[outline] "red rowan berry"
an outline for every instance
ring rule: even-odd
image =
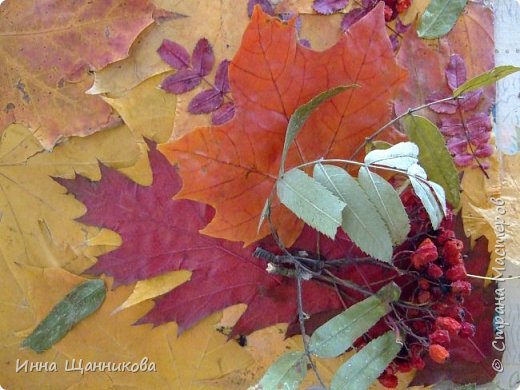
[[[472,324],[468,322],[462,322],[461,324],[461,328],[459,332],[459,336],[462,338],[467,338],[472,337],[475,335],[476,329],[475,325]]]
[[[452,292],[456,294],[466,295],[466,296],[470,294],[471,292],[472,287],[470,282],[459,280],[456,281],[451,283]]]
[[[419,303],[423,304],[429,302],[431,299],[431,294],[429,291],[425,290],[421,290],[418,294],[417,299]]]
[[[424,290],[428,290],[430,286],[430,284],[428,280],[423,278],[421,278],[418,283],[419,287]]]
[[[442,269],[437,265],[433,263],[429,263],[431,264],[428,264],[427,273],[430,277],[434,279],[439,279],[441,276],[442,278],[443,273]]]
[[[441,232],[437,238],[436,240],[439,245],[444,245],[447,241],[455,238],[455,234],[453,230],[452,230],[441,228]]]
[[[441,364],[445,363],[445,362],[449,357],[449,352],[442,346],[438,344],[431,344],[429,348],[429,355],[434,362]]]
[[[447,330],[442,330],[438,329],[429,335],[429,339],[432,344],[439,344],[448,347],[451,341],[449,333]]]
[[[448,241],[444,244],[442,253],[445,260],[447,262],[451,265],[456,265],[462,263],[462,259],[461,252],[463,248],[463,242],[457,239],[453,239]]]
[[[416,251],[412,254],[411,259],[413,266],[418,269],[425,265],[434,261],[438,258],[438,253],[437,248],[433,242],[428,238],[420,244]]]
[[[396,375],[383,373],[383,374],[379,376],[378,380],[384,387],[389,388],[396,388],[398,385],[398,379]]]
[[[463,264],[459,264],[450,268],[446,273],[446,278],[450,281],[455,282],[453,281],[461,280],[465,279],[467,275],[466,272],[465,266]]]
[[[413,368],[410,362],[398,362],[397,365],[398,371],[404,373],[410,372]]]
[[[423,359],[419,356],[417,356],[411,358],[410,363],[412,367],[418,370],[421,370],[425,368],[425,363]]]
[[[401,13],[407,10],[411,5],[411,0],[397,0],[396,9],[398,13]]]
[[[456,335],[459,331],[461,328],[461,324],[456,320],[450,317],[437,317],[435,322],[436,328],[442,330],[446,330],[451,335]]]

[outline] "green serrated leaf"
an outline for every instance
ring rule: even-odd
[[[445,191],[448,202],[455,208],[458,208],[460,203],[460,186],[458,172],[451,156],[445,144],[444,138],[435,124],[423,117],[414,115],[407,115],[403,120],[404,127],[410,140],[419,146],[419,162],[426,172],[430,180],[442,186]]]
[[[425,183],[415,177],[420,177],[426,180],[427,176],[423,168],[416,164],[408,169],[409,178],[415,193],[419,197],[429,216],[434,229],[438,229],[442,220],[446,214],[446,208],[443,188],[438,184],[431,182]]]
[[[400,169],[406,171],[411,166],[417,163],[418,159],[419,149],[413,142],[401,142],[387,149],[382,150],[380,149],[372,151],[365,156],[365,164],[370,165],[375,164]]]
[[[388,303],[397,300],[400,295],[400,288],[394,283],[390,283],[382,288],[378,293],[350,307],[340,314],[334,317],[318,328],[313,334],[309,343],[309,348],[311,352],[321,357],[337,357],[351,347],[354,341],[366,332],[381,318],[390,312],[391,308]]]
[[[22,347],[28,347],[32,349],[36,352],[40,353],[50,348],[67,334],[73,326],[91,314],[98,309],[105,298],[106,292],[105,286],[103,280],[99,279],[95,279],[86,281],[75,288],[60,302],[55,306],[46,317],[27,338],[23,340]]]
[[[410,226],[408,216],[399,196],[393,187],[384,179],[380,176],[372,172],[367,167],[361,167],[358,177],[359,183],[367,195],[369,199],[374,205],[388,228],[393,244],[400,244],[405,240],[410,230]]]
[[[287,129],[281,159],[279,176],[281,176],[285,170],[285,163],[288,151],[290,146],[305,123],[314,110],[326,101],[344,91],[351,88],[357,87],[359,85],[353,84],[346,86],[339,86],[323,92],[316,96],[306,103],[297,108],[290,118]]]
[[[340,367],[335,374],[332,380],[330,390],[367,390],[371,385],[397,355],[403,345],[397,342],[394,332],[390,331],[373,340]]]
[[[417,29],[418,36],[421,38],[430,39],[435,39],[441,37],[449,32],[454,26],[459,16],[466,5],[468,0],[432,0],[420,18],[419,25]]]
[[[374,141],[370,141],[366,143],[365,148],[365,154],[367,154],[371,151],[380,149],[384,150],[389,148],[393,146],[391,143],[384,141],[380,140],[376,140]]]
[[[487,72],[481,74],[467,81],[461,85],[453,92],[453,96],[457,97],[464,93],[483,87],[493,84],[499,80],[509,75],[520,71],[520,67],[509,65],[505,65],[503,66],[499,66]]]
[[[342,216],[343,220],[341,225],[343,229],[360,249],[369,255],[377,259],[384,261],[390,261],[392,254],[392,241],[388,230],[383,220],[372,203],[368,200],[368,196],[355,179],[344,170],[336,166],[317,164],[314,169],[314,178],[333,194],[346,203]]]
[[[320,232],[331,238],[335,237],[338,228],[342,222],[342,212],[346,204],[317,181],[302,171],[297,169],[292,169],[283,175],[277,182],[277,192],[279,200],[306,223]]]
[[[305,377],[307,370],[307,366],[304,352],[288,352],[282,356],[274,363],[270,367],[255,388],[259,390],[296,390]]]

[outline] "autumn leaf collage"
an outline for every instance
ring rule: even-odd
[[[520,3],[507,0],[3,0],[0,9],[0,389],[164,389],[265,390],[288,389],[517,389],[520,385],[519,295],[520,263],[520,159],[517,127],[501,118],[520,121],[510,106],[518,101],[520,49],[512,31],[509,46],[502,53],[503,17],[520,17]]]

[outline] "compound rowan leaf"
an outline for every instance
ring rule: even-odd
[[[204,234],[248,244],[267,235],[269,230],[265,224],[257,234],[257,226],[264,204],[274,185],[278,173],[287,125],[291,116],[297,108],[322,92],[337,86],[357,84],[360,88],[350,89],[322,104],[309,118],[290,149],[287,158],[287,169],[300,163],[321,158],[344,157],[350,155],[366,136],[386,122],[390,116],[388,103],[405,77],[405,73],[396,65],[385,29],[382,3],[346,33],[336,45],[324,52],[315,52],[299,45],[295,31],[295,18],[285,24],[262,13],[258,7],[244,35],[241,47],[229,66],[230,85],[236,107],[234,118],[223,126],[200,128],[169,144],[160,146],[160,150],[173,162],[178,162],[184,186],[177,197],[201,201],[216,208],[216,216],[204,230]],[[272,219],[282,240],[288,245],[292,244],[301,231],[302,225],[287,209],[276,203],[272,205]]]
[[[79,5],[66,0],[19,1],[7,0],[0,9],[0,69],[0,107],[8,113],[0,117],[0,125],[2,129],[13,122],[25,124],[32,129],[45,147],[50,148],[62,137],[73,135],[86,135],[113,124],[115,117],[111,115],[110,107],[96,97],[88,96],[83,93],[93,83],[88,71],[92,69],[100,69],[110,63],[126,57],[131,43],[140,32],[152,22],[153,5],[150,1],[130,0],[119,0],[108,2],[84,2]]]
[[[213,218],[213,211],[209,206],[189,200],[171,200],[181,187],[181,180],[176,171],[159,151],[153,150],[149,154],[154,180],[152,186],[144,187],[130,181],[116,171],[102,167],[102,180],[94,183],[78,176],[74,181],[59,181],[87,206],[88,212],[80,221],[115,230],[123,238],[123,245],[118,249],[100,257],[98,262],[89,272],[96,274],[104,273],[113,276],[116,284],[129,283],[163,274],[170,271],[185,270],[192,272],[191,279],[158,299],[155,306],[141,321],[159,324],[170,321],[177,321],[180,333],[215,311],[240,303],[248,304],[248,308],[233,329],[233,334],[248,334],[255,330],[277,323],[290,322],[296,317],[296,292],[294,280],[266,273],[265,263],[252,257],[253,248],[243,248],[241,244],[203,235],[198,232]],[[341,305],[333,288],[324,287],[309,281],[303,288],[307,312],[312,313],[328,308],[337,308]]]

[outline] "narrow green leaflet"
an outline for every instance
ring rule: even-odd
[[[401,292],[399,287],[394,283],[390,283],[382,288],[378,293],[350,307],[321,326],[313,333],[309,343],[309,348],[311,352],[321,357],[337,357],[351,347],[354,341],[366,332],[381,318],[391,311],[388,302],[396,301],[399,297]]]
[[[320,232],[331,238],[335,237],[338,228],[342,222],[342,212],[346,204],[333,194],[325,187],[302,171],[297,169],[292,169],[283,175],[277,182],[277,194],[280,201],[306,223]]]
[[[331,192],[346,203],[342,216],[342,227],[352,240],[361,250],[377,259],[384,261],[390,261],[392,256],[392,240],[389,232],[383,220],[373,204],[368,200],[368,196],[355,179],[344,170],[336,166],[317,164],[314,169],[314,178]]]
[[[378,149],[372,151],[365,156],[365,163],[368,165],[375,164],[403,170],[406,170],[418,161],[419,149],[413,142],[401,142],[387,149]]]
[[[36,352],[40,353],[50,348],[67,334],[73,326],[97,310],[105,299],[106,291],[103,280],[99,279],[95,279],[84,282],[75,288],[60,302],[55,306],[47,316],[26,339],[23,340],[22,347],[28,347],[32,349]]]
[[[397,355],[402,346],[396,339],[394,331],[390,331],[373,340],[340,367],[335,374],[331,383],[330,390],[367,390],[371,385]]]
[[[416,178],[417,177],[425,179],[427,178],[426,172],[417,164],[409,168],[408,172],[410,181],[415,193],[419,197],[429,216],[434,229],[438,229],[439,226],[446,213],[446,208],[443,188],[438,184],[431,182],[426,183]]]
[[[424,117],[412,115],[408,115],[402,120],[408,136],[411,141],[418,145],[419,149],[419,162],[426,172],[430,180],[441,185],[445,191],[447,200],[454,208],[458,208],[460,201],[460,186],[458,173],[451,156],[447,148],[443,137],[436,125]]]
[[[369,199],[374,205],[388,228],[393,244],[400,244],[405,240],[410,230],[410,226],[408,216],[399,196],[394,188],[384,179],[380,176],[372,172],[367,167],[361,167],[358,177],[359,183],[367,195]]]
[[[389,143],[385,141],[380,140],[376,140],[374,141],[370,141],[366,143],[365,148],[365,152],[367,155],[370,151],[380,149],[387,149],[393,146]]]
[[[509,65],[505,65],[503,66],[499,66],[489,71],[479,75],[467,81],[461,85],[453,92],[453,96],[457,97],[464,93],[483,87],[493,84],[497,81],[509,75],[520,71],[520,67]]]
[[[307,120],[316,108],[326,101],[342,92],[350,88],[357,87],[356,83],[346,86],[339,86],[328,90],[314,97],[308,102],[297,108],[290,118],[288,125],[281,159],[279,176],[281,176],[285,170],[285,163],[288,151],[290,146]]]
[[[296,390],[304,378],[307,372],[307,365],[304,352],[288,352],[282,356],[274,363],[270,367],[255,388],[259,390],[276,390],[280,389],[287,390]]]
[[[468,0],[432,0],[422,15],[420,19],[417,31],[419,38],[434,39],[441,37],[449,32],[454,26],[459,16],[466,5]]]

